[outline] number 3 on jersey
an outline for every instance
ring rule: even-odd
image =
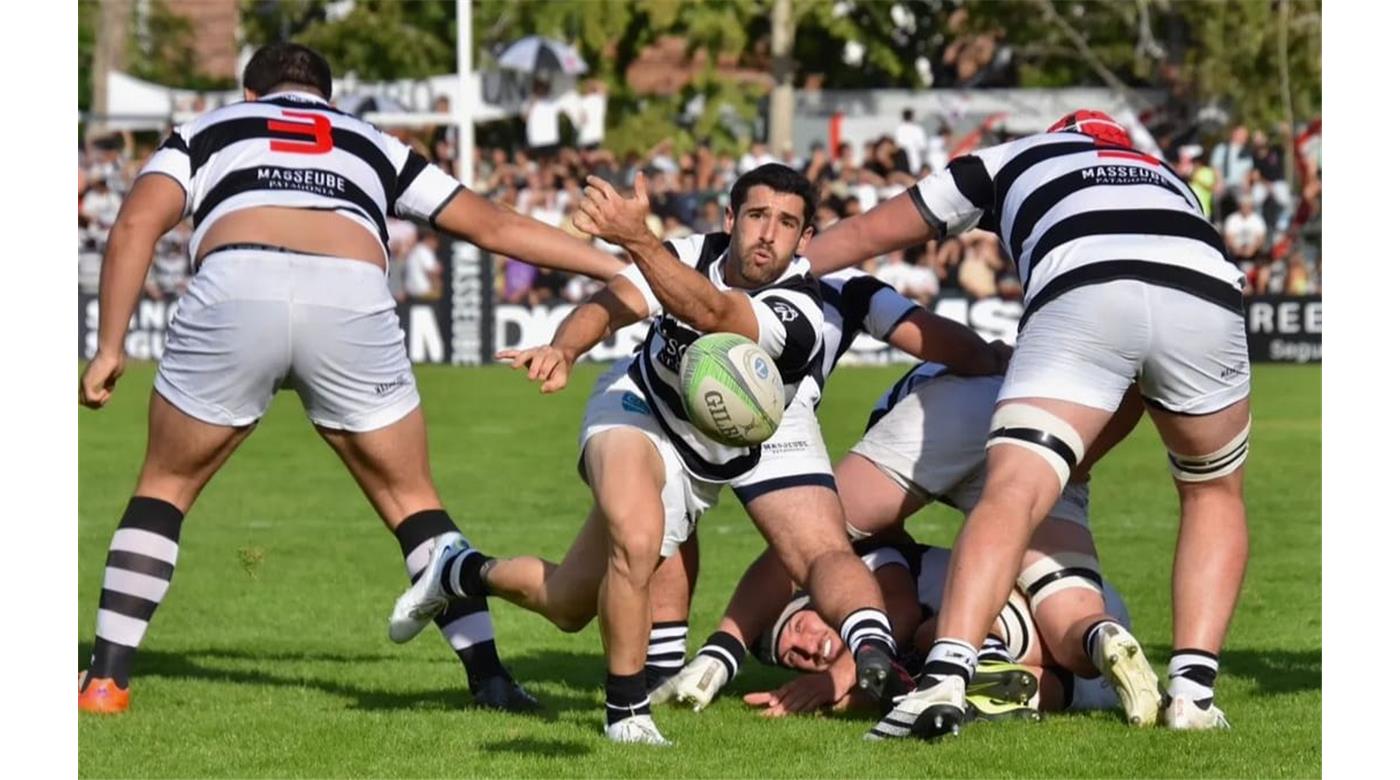
[[[270,151],[300,154],[325,154],[333,149],[331,121],[325,116],[317,113],[283,110],[281,116],[303,121],[284,121],[270,118],[267,123],[268,131],[276,133],[288,133],[309,137],[307,141],[270,140]]]

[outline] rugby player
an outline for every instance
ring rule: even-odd
[[[133,658],[174,572],[183,520],[203,487],[248,436],[280,387],[295,388],[313,425],[345,464],[401,547],[410,578],[422,571],[435,540],[462,540],[432,484],[418,392],[386,280],[387,214],[409,218],[525,262],[606,279],[622,264],[574,237],[481,199],[398,140],[330,106],[332,71],[321,54],[300,45],[279,42],[258,49],[243,71],[244,102],[221,108],[175,128],[140,173],[111,231],[101,275],[98,350],[80,380],[81,404],[98,410],[107,403],[123,370],[125,333],[158,239],[186,216],[194,219],[190,248],[197,270],[171,322],[150,400],[147,450],[135,490],[109,546],[90,668],[80,676],[79,708],[109,714],[127,710]],[[443,634],[462,660],[476,703],[510,709],[532,709],[535,700],[516,685],[498,657],[485,601],[461,600],[437,617]]]
[[[681,353],[703,333],[728,332],[747,336],[775,358],[790,405],[822,356],[820,291],[800,253],[811,235],[815,196],[807,179],[785,166],[770,163],[737,179],[726,214],[726,231],[662,243],[645,228],[649,205],[643,177],[636,178],[633,198],[622,198],[603,181],[592,177],[576,226],[625,249],[636,262],[562,322],[550,346],[506,354],[548,393],[564,387],[574,361],[613,330],[648,317],[656,318],[640,352],[601,378],[585,410],[580,469],[594,493],[594,508],[570,551],[558,566],[534,557],[491,560],[473,551],[450,548],[430,562],[430,571],[444,571],[441,582],[425,579],[410,589],[395,607],[390,633],[407,640],[435,610],[455,597],[491,593],[544,615],[566,630],[578,630],[600,614],[608,667],[605,734],[614,741],[667,744],[651,719],[644,669],[650,620],[649,581],[660,559],[673,555],[726,483],[733,483],[759,465],[761,447],[733,448],[709,439],[686,419],[678,394]],[[754,517],[789,574],[812,593],[814,605],[853,651],[859,685],[877,700],[888,699],[903,673],[893,662],[894,643],[877,584],[847,543],[839,512],[800,511]]]
[[[864,436],[836,468],[836,483],[851,537],[860,539],[902,531],[904,520],[935,499],[967,513],[973,508],[985,482],[985,433],[994,409],[1002,377],[958,377],[939,364],[923,363],[911,369],[877,402]],[[1029,605],[1048,653],[1060,667],[1086,679],[1100,676],[1078,640],[1087,626],[1113,616],[1105,607],[1097,556],[1088,527],[1088,483],[1090,466],[1134,428],[1143,408],[1131,391],[1104,433],[1079,466],[1026,553],[1016,585],[1030,595]],[[746,654],[746,646],[732,637],[746,633],[721,626],[681,673],[655,691],[654,704],[672,698],[704,708],[717,689],[732,678]],[[684,610],[692,585],[682,575],[664,582],[663,595]],[[771,554],[767,554],[743,577],[773,580]],[[900,635],[897,608],[888,604],[898,639]],[[999,626],[1003,636],[1012,633],[1019,621]]]
[[[745,694],[744,700],[766,716],[781,716],[829,707],[841,710],[854,702],[850,660],[833,631],[808,607],[805,594],[794,592],[789,582],[778,583],[781,587],[762,589],[763,577],[746,577],[731,599],[722,625],[741,634],[756,646],[755,657],[762,662],[810,673],[790,681],[777,690]],[[979,719],[1034,718],[1038,711],[1111,708],[1117,704],[1113,691],[1100,680],[1077,677],[1050,655],[1041,637],[1026,593],[1017,588],[999,614],[991,636],[983,646],[969,699]],[[920,544],[900,534],[903,538],[877,537],[857,544],[858,551],[879,582],[904,649],[920,657],[933,641],[933,616],[939,612],[950,549]],[[1129,621],[1125,604],[1111,585],[1103,584],[1110,613],[1126,625]],[[914,616],[917,627],[901,625],[900,617]],[[765,621],[761,616],[772,613],[778,607],[778,619]]]
[[[875,277],[851,268],[819,278],[823,305],[823,353],[818,369],[802,386],[796,400],[787,409],[776,433],[762,445],[763,455],[755,469],[730,485],[758,525],[797,524],[812,514],[841,515],[842,508],[826,445],[815,413],[821,393],[845,353],[861,334],[869,335],[919,359],[941,362],[951,372],[965,377],[1001,373],[1010,349],[1003,344],[989,345],[967,327],[931,313]],[[690,596],[694,591],[699,565],[698,537],[692,536],[681,546],[681,554],[665,560],[652,579],[652,627],[647,656],[648,690],[654,691],[684,665]],[[844,518],[827,522],[844,523]]]
[[[1075,111],[1042,133],[964,155],[894,199],[825,231],[807,250],[819,273],[854,264],[868,257],[978,227],[996,232],[1016,264],[1026,297],[1022,328],[990,428],[987,487],[955,543],[945,610],[939,614],[939,635],[921,672],[919,686],[892,715],[921,737],[957,733],[979,642],[1012,587],[1027,544],[1086,450],[1104,429],[1128,386],[1136,380],[1165,446],[1180,502],[1180,530],[1173,572],[1173,645],[1165,698],[1139,643],[1121,626],[1108,621],[1088,628],[1083,639],[1088,653],[1128,696],[1128,722],[1145,727],[1162,720],[1173,730],[1229,727],[1213,696],[1219,654],[1237,598],[1248,553],[1242,469],[1248,453],[1250,368],[1242,314],[1242,279],[1191,188],[1162,161],[1133,149],[1128,133],[1110,117],[1096,111]]]

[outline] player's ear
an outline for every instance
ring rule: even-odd
[[[258,95],[252,90],[245,87],[243,91],[245,101],[254,101],[258,100],[260,96]]]
[[[726,206],[725,212],[724,229],[726,233],[732,233],[733,231],[736,216],[732,206]]]
[[[816,231],[814,224],[809,223],[803,229],[794,252],[799,255],[804,253],[807,245],[814,236]]]

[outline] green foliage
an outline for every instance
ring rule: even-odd
[[[324,54],[337,74],[353,74],[366,81],[417,78],[454,72],[456,68],[456,25],[455,4],[449,0],[426,0],[419,2],[401,2],[397,0],[359,0],[342,19],[327,20],[325,0],[295,0],[284,4],[244,0],[244,35],[252,46],[286,38],[312,47]]]
[[[97,36],[97,30],[100,14],[100,8],[97,0],[79,0],[78,5],[78,107],[80,111],[87,111],[91,106],[93,92],[92,75],[91,71]]]

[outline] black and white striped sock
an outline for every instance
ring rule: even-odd
[[[715,631],[706,641],[697,653],[696,657],[705,656],[714,658],[722,664],[726,673],[725,684],[734,679],[737,675],[747,655],[747,651],[739,639],[724,631]]]
[[[962,678],[965,684],[970,681],[977,661],[977,652],[971,645],[956,639],[937,639],[932,647],[921,670],[918,686],[918,690],[927,690],[950,676],[957,676]]]
[[[1175,649],[1170,658],[1168,668],[1169,680],[1167,694],[1171,697],[1188,697],[1202,709],[1208,709],[1212,706],[1214,693],[1213,688],[1218,673],[1219,661],[1215,654],[1200,649]]]
[[[653,623],[650,634],[645,668],[647,691],[653,690],[680,671],[685,663],[688,622],[684,620]]]
[[[485,598],[477,596],[452,600],[444,611],[435,618],[435,623],[464,666],[471,691],[475,692],[485,679],[508,674],[498,656],[494,638],[494,630]],[[395,530],[405,561],[405,568],[410,580],[416,582],[426,566],[430,555],[433,540],[445,533],[458,532],[458,528],[444,509],[420,511],[405,519]]]
[[[605,686],[606,725],[610,726],[622,720],[639,715],[650,715],[651,711],[647,692],[645,670],[628,675],[616,675],[608,673]]]
[[[96,623],[96,636],[87,680],[111,677],[122,687],[128,687],[132,662],[154,613],[168,590],[178,556],[178,542],[184,513],[161,499],[134,496],[129,502],[110,543]]]
[[[1112,619],[1106,618],[1098,621],[1085,630],[1082,639],[1082,644],[1086,657],[1092,660],[1096,657],[1095,651],[1101,638],[1101,633],[1104,628],[1110,625],[1121,627],[1119,623]]]
[[[863,644],[872,643],[882,648],[892,658],[895,654],[895,644],[887,615],[883,610],[872,608],[862,608],[854,611],[842,621],[839,631],[842,640],[854,656],[860,649]]]
[[[988,635],[978,652],[977,663],[1012,663],[1013,661],[1005,642],[995,635]]]

